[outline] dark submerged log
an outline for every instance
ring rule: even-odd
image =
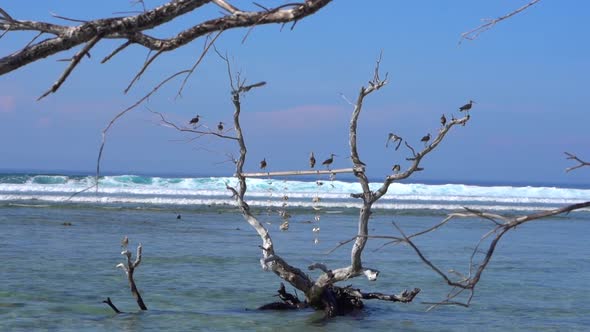
[[[399,294],[387,294],[370,292],[366,294],[359,289],[353,288],[350,285],[345,287],[329,286],[325,288],[319,300],[312,303],[301,301],[296,296],[286,292],[284,284],[282,282],[277,294],[283,302],[273,302],[259,307],[258,310],[293,310],[306,308],[310,307],[316,310],[324,310],[326,318],[346,315],[364,308],[363,299],[375,299],[393,302],[408,303],[412,301],[421,290],[418,287],[411,290],[405,290]]]

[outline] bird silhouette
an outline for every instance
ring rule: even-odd
[[[426,134],[428,135],[422,137],[421,142],[424,142],[425,144],[426,146],[426,144],[431,138],[430,133]]]
[[[392,171],[397,172],[399,172],[401,170],[401,166],[399,164],[395,164],[392,168]]]
[[[468,103],[464,105],[459,108],[459,111],[463,112],[464,111],[469,111],[472,107],[473,103],[476,103],[472,100],[470,100],[469,103]]]
[[[444,114],[443,114],[440,119],[442,127],[443,126],[445,126],[445,125],[447,121],[447,120]]]
[[[129,241],[128,236],[125,236],[121,242],[121,247],[126,248],[128,245]]]
[[[219,122],[219,124],[217,126],[218,131],[222,132],[224,128],[224,126],[223,122]]]
[[[322,162],[322,165],[326,165],[326,167],[328,167],[329,169],[329,167],[333,162],[333,157],[336,155],[332,153],[331,153],[329,158]]]
[[[265,159],[265,157],[260,163],[260,169],[265,169],[267,165],[267,163]]]
[[[191,125],[195,125],[199,122],[200,118],[200,115],[197,115],[189,121],[190,126]]]
[[[316,164],[316,160],[313,152],[312,151],[309,159],[310,167],[310,168],[314,168],[315,164]]]
[[[399,141],[395,149],[396,150],[398,149],[401,144],[402,140],[403,139],[399,136],[393,133],[389,133],[388,136],[386,143],[386,147],[388,147],[389,142],[392,141],[395,143],[397,141]]]

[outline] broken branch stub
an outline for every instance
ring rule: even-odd
[[[136,268],[140,265],[142,257],[142,247],[141,242],[137,248],[136,257],[135,261],[132,260],[132,256],[131,252],[127,248],[128,240],[126,236],[127,241],[123,244],[123,250],[121,254],[126,257],[126,263],[120,263],[115,267],[121,268],[126,274],[129,284],[131,292],[141,310],[147,310],[147,306],[146,306],[136,285],[134,278],[134,273]]]

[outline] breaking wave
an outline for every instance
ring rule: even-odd
[[[235,186],[237,182],[235,178],[227,177],[206,177],[188,178],[156,177],[133,175],[105,176],[99,178],[98,190],[92,189],[70,198],[72,194],[77,193],[94,184],[95,178],[91,176],[42,175],[6,174],[0,176],[0,202],[13,203],[32,201],[48,204],[66,204],[70,203],[85,204],[130,205],[226,205],[234,204],[226,185]],[[590,189],[578,189],[554,187],[510,186],[482,186],[458,184],[427,184],[393,183],[388,192],[374,207],[382,209],[407,209],[434,210],[443,209],[452,210],[467,206],[478,209],[497,210],[528,210],[543,209],[590,200]],[[299,181],[268,179],[247,179],[248,189],[247,198],[252,206],[280,206],[286,202],[291,206],[306,208],[353,208],[359,206],[359,201],[351,198],[350,194],[361,192],[359,183],[340,181]],[[381,183],[371,183],[371,190],[377,190]]]

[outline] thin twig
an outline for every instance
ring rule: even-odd
[[[586,166],[590,166],[590,162],[587,162],[582,160],[575,155],[567,152],[563,152],[569,157],[565,158],[568,160],[574,160],[578,162],[580,164],[578,165],[566,168],[566,172],[569,172],[576,169]]]
[[[223,32],[225,30],[221,30],[216,33],[216,34],[211,40],[205,47],[203,51],[197,60],[193,65],[186,76],[185,77],[177,93],[177,97],[181,96],[186,83],[192,74],[208,52],[211,47]]]
[[[461,44],[464,39],[471,40],[475,39],[482,33],[494,27],[498,23],[511,17],[523,11],[539,2],[541,0],[534,0],[521,7],[503,16],[499,17],[495,19],[484,19],[485,23],[469,31],[462,33],[460,39],[458,43]]]
[[[102,35],[98,34],[91,39],[84,47],[84,48],[77,53],[71,60],[70,64],[65,70],[59,79],[55,82],[51,88],[37,99],[37,101],[42,99],[51,93],[56,92],[63,83],[85,55],[102,39]]]

